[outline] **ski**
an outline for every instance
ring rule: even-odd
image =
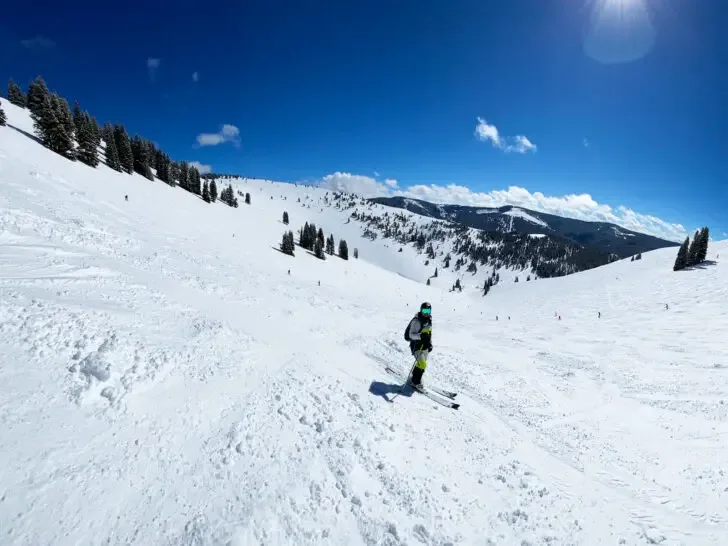
[[[449,391],[436,387],[432,387],[428,386],[427,389],[435,393],[450,399],[454,399],[458,394],[455,392]],[[403,374],[392,368],[388,366],[385,369],[391,374],[396,376],[403,381],[407,381]]]
[[[413,390],[418,393],[422,394],[434,402],[442,406],[457,410],[461,404],[450,401],[452,399],[442,397],[437,395],[431,391],[427,388],[421,389],[414,388]]]
[[[460,405],[461,404],[450,401],[458,394],[452,392],[430,387],[418,388],[412,387],[414,391],[420,393],[439,405],[453,409],[459,409]],[[385,369],[389,373],[397,377],[405,383],[407,382],[407,379],[399,372],[387,366]]]

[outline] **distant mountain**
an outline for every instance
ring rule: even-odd
[[[488,232],[519,234],[541,234],[553,236],[573,243],[603,264],[640,253],[667,247],[679,246],[679,244],[652,236],[631,231],[611,223],[603,222],[591,222],[538,212],[515,206],[507,206],[496,208],[463,206],[457,205],[440,205],[420,200],[402,197],[372,198],[372,202],[396,208],[404,209],[423,216],[456,223]]]

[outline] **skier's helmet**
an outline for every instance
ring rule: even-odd
[[[420,309],[420,314],[428,316],[431,316],[431,305],[429,302],[425,302],[421,304]]]

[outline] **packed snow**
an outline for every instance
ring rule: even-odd
[[[616,235],[621,237],[624,238],[630,237],[634,237],[636,235],[633,233],[628,233],[621,230],[617,227],[613,225],[612,229]]]
[[[207,204],[179,188],[62,159],[32,140],[26,112],[2,101],[10,126],[0,128],[0,428],[0,541],[9,545],[133,544],[536,545],[658,544],[723,545],[728,535],[728,343],[728,271],[716,254],[728,255],[728,243],[712,243],[707,264],[676,273],[671,270],[677,249],[665,249],[568,277],[507,284],[483,298],[473,292],[451,293],[418,277],[421,257],[386,240],[366,241],[345,212],[320,205],[323,189],[256,181],[233,183],[236,190],[252,193],[252,205]],[[422,301],[433,303],[434,348],[424,382],[457,391],[460,410],[448,410],[409,390],[393,399],[400,386],[384,365],[407,371],[412,361],[401,332]],[[296,229],[309,220],[349,242],[349,261],[331,255],[323,262],[298,248],[295,259],[277,251],[284,229]],[[291,226],[281,224],[283,210],[290,212]]]
[[[519,208],[514,207],[509,210],[504,213],[504,214],[512,217],[513,219],[517,217],[540,226],[548,228],[549,227],[547,223],[540,219],[535,217],[524,210]]]

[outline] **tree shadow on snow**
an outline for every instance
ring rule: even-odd
[[[28,132],[13,125],[8,123],[7,126],[8,127],[37,142],[42,145],[42,143],[40,139],[35,135],[28,133]]]
[[[274,246],[271,246],[272,249],[277,251],[281,253],[282,254],[287,255],[285,256],[296,257],[293,255],[291,255],[284,252],[278,247]]]
[[[381,397],[390,403],[394,395],[400,394],[401,396],[410,397],[412,396],[414,391],[407,385],[403,388],[401,384],[390,384],[377,381],[373,381],[370,386],[369,391],[370,393]]]
[[[712,266],[716,266],[718,262],[713,260],[706,260],[702,262],[685,268],[684,267],[683,271],[687,271],[701,269],[707,269],[707,268]]]

